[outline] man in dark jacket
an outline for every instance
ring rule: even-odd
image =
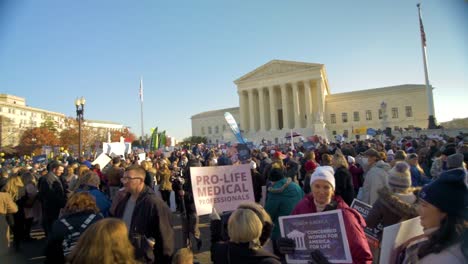
[[[165,202],[161,199],[148,187],[144,184],[145,172],[141,166],[134,165],[127,169],[122,180],[127,194],[117,205],[115,211],[115,216],[122,219],[128,227],[130,239],[135,248],[135,254],[137,259],[146,263],[158,263],[166,264],[171,263],[171,258],[174,251],[174,232],[171,221],[171,211]]]
[[[42,223],[46,236],[50,233],[53,222],[58,219],[59,214],[61,209],[65,206],[66,202],[66,194],[59,177],[63,174],[64,170],[64,166],[60,163],[54,162],[49,166],[49,170],[48,174],[40,178],[38,183],[39,191],[39,198],[42,204]]]

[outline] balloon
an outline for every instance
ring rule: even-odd
[[[4,157],[5,155],[6,154],[2,152],[1,154],[0,152],[0,157]]]

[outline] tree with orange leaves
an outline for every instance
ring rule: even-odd
[[[43,145],[56,146],[60,143],[59,139],[55,133],[46,127],[37,127],[35,128],[26,129],[23,133],[20,139],[19,144],[17,148],[18,154],[23,155],[30,155],[34,152],[34,155],[41,155],[41,150]]]

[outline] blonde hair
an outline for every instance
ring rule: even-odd
[[[228,221],[228,233],[231,242],[238,243],[245,243],[250,242],[250,248],[256,249],[260,247],[260,243],[259,239],[262,233],[263,225],[256,213],[250,209],[240,208],[233,212]]]
[[[122,220],[114,218],[105,218],[107,219],[100,220],[88,227],[78,240],[77,244],[69,256],[69,262],[73,264],[92,263],[108,264],[119,263],[131,264],[138,263],[134,257],[134,249],[128,238],[128,231],[126,225]]]
[[[77,173],[78,177],[82,177],[86,172],[90,170],[86,165],[80,165],[77,170]]]
[[[25,193],[23,180],[22,179],[19,175],[14,175],[16,176],[11,176],[4,187],[4,191],[10,194],[14,201],[16,201],[20,199]]]
[[[333,155],[332,162],[333,166],[337,168],[344,167],[347,169],[349,168],[348,162],[347,161],[344,155],[336,153],[336,154]]]
[[[172,264],[192,264],[193,262],[193,252],[188,248],[181,248],[175,253],[172,259]]]
[[[65,206],[62,211],[65,214],[71,214],[81,212],[85,212],[87,211],[92,212],[96,214],[99,212],[95,199],[92,195],[87,192],[79,192],[81,193],[76,193],[71,196],[68,200]]]

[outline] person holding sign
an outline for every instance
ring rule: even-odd
[[[365,234],[363,229],[366,225],[364,218],[355,210],[349,207],[339,195],[335,195],[335,180],[333,170],[329,166],[325,167],[318,167],[312,175],[310,181],[311,189],[311,193],[303,198],[296,206],[290,215],[307,214],[339,209],[342,210],[345,227],[352,258],[354,263],[362,263],[371,264],[373,259]]]
[[[423,264],[436,263],[457,264],[468,263],[468,223],[466,219],[466,213],[468,205],[468,190],[465,181],[465,176],[460,174],[453,174],[449,175],[445,175],[423,188],[419,195],[421,201],[418,208],[421,224],[425,235],[414,237],[401,246],[402,250],[398,257],[398,263],[418,263]]]

